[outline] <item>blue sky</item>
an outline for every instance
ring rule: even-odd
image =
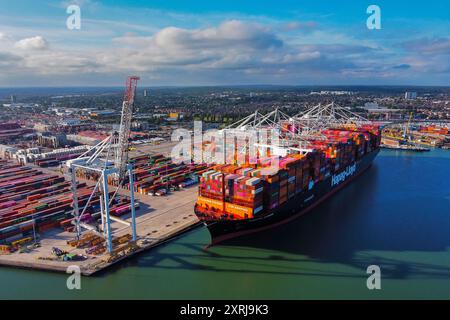
[[[141,75],[143,85],[217,85],[250,84],[327,85],[333,84],[450,85],[450,23],[448,18],[450,3],[444,0],[414,1],[349,0],[333,1],[277,0],[206,1],[186,0],[149,0],[125,1],[121,0],[27,1],[22,0],[0,1],[0,86],[77,86],[82,85],[99,86],[120,85],[127,74]],[[65,8],[70,4],[78,4],[81,9],[81,30],[67,30]],[[370,30],[366,28],[367,6],[375,4],[381,8],[381,30]]]

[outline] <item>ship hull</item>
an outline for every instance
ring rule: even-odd
[[[337,172],[331,176],[315,184],[310,190],[302,192],[293,196],[284,203],[260,217],[244,220],[227,220],[203,221],[210,233],[211,237],[211,245],[215,245],[235,238],[273,228],[291,221],[298,218],[311,210],[328,198],[347,185],[357,177],[366,171],[371,165],[379,150],[379,148],[369,153],[359,160]]]

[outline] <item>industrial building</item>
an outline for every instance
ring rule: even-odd
[[[417,97],[417,92],[411,92],[407,91],[406,93],[405,91],[405,99],[408,100],[415,100]]]
[[[68,143],[66,135],[63,133],[53,134],[49,132],[45,132],[43,133],[39,133],[37,137],[38,139],[38,145],[44,147],[52,148],[56,148],[65,147]]]

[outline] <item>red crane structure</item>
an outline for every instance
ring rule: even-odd
[[[124,175],[128,161],[129,142],[131,131],[131,125],[134,102],[135,94],[136,90],[137,82],[140,78],[137,76],[128,76],[126,83],[126,89],[123,102],[122,107],[121,121],[119,130],[118,145],[116,152],[115,166],[118,170],[118,179],[122,179]]]
[[[76,226],[77,238],[81,236],[82,228],[93,231],[106,239],[107,248],[110,253],[113,250],[111,221],[115,221],[123,224],[131,228],[133,241],[137,240],[135,217],[134,184],[132,170],[132,165],[128,163],[128,158],[129,142],[131,131],[131,125],[137,82],[140,78],[136,76],[131,76],[127,78],[125,92],[122,107],[119,131],[112,134],[76,159],[70,160],[66,163],[71,176],[72,185],[74,226]],[[129,189],[130,194],[131,222],[110,215],[110,205],[112,201],[121,187],[125,176],[128,171],[130,188]],[[78,204],[76,169],[80,169],[97,173],[99,178],[87,202],[81,211]],[[99,230],[95,227],[82,222],[81,218],[88,207],[92,199],[98,196],[99,190],[100,205],[101,229]],[[109,193],[108,182],[109,175],[116,181],[116,190],[110,199]],[[110,160],[111,155],[114,159]]]

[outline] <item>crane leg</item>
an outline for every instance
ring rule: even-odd
[[[133,241],[137,241],[136,222],[135,208],[134,189],[134,182],[132,169],[132,165],[128,165],[129,181],[130,189],[131,209],[131,214],[132,222],[131,220],[132,235]]]

